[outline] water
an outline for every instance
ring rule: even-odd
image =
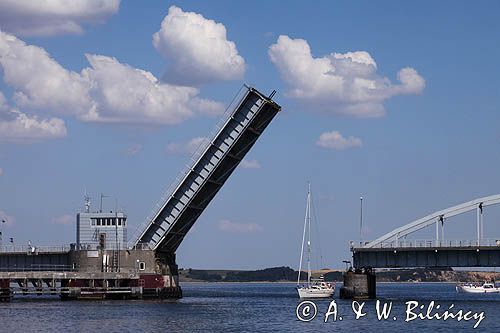
[[[55,298],[42,298],[26,299],[18,297],[11,303],[0,303],[0,332],[142,332],[295,332],[371,332],[376,329],[385,332],[471,332],[476,321],[434,320],[417,320],[405,322],[406,301],[413,300],[426,305],[433,300],[441,305],[441,311],[454,304],[453,310],[463,309],[478,312],[484,311],[485,318],[476,330],[480,332],[500,332],[500,321],[497,317],[500,303],[500,295],[476,295],[455,293],[454,284],[378,284],[378,299],[384,302],[394,302],[390,319],[386,321],[377,321],[374,301],[367,301],[363,309],[368,314],[357,321],[351,309],[351,302],[336,298],[339,314],[344,319],[323,323],[324,315],[328,308],[329,300],[316,301],[318,316],[310,322],[301,322],[296,317],[295,310],[299,302],[293,284],[279,283],[183,283],[184,298],[177,301],[73,301],[62,302]]]

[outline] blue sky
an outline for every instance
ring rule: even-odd
[[[245,81],[266,93],[275,89],[283,111],[277,116],[246,158],[246,168],[238,168],[198,221],[178,250],[178,264],[183,267],[210,268],[258,268],[280,265],[298,266],[307,181],[311,181],[319,223],[324,266],[342,267],[341,261],[349,257],[348,240],[359,238],[359,196],[363,194],[366,228],[363,238],[371,239],[431,212],[478,197],[498,193],[500,156],[500,84],[499,3],[494,1],[468,2],[463,1],[421,2],[320,1],[313,4],[303,2],[163,1],[93,1],[76,9],[61,10],[58,0],[49,8],[30,8],[29,3],[0,1],[0,76],[0,92],[0,165],[0,213],[10,222],[3,226],[4,239],[12,236],[17,243],[57,244],[75,241],[74,215],[82,207],[85,188],[93,197],[94,207],[98,207],[98,194],[106,193],[105,208],[114,209],[116,200],[129,216],[130,226],[140,224],[189,158],[189,141],[206,136],[220,117],[219,113]],[[473,215],[461,217],[445,234],[451,239],[475,239]],[[494,209],[485,217],[487,234],[495,238],[500,211]],[[38,125],[28,129],[19,125],[21,115]],[[152,83],[136,70],[148,71],[158,80]],[[167,16],[184,18],[161,26]],[[139,90],[138,97],[125,93],[130,87]],[[61,78],[62,85],[54,89],[54,78]],[[191,34],[185,24],[198,24]],[[153,34],[160,32],[155,46]],[[207,42],[204,33],[215,38]],[[397,80],[400,73],[407,81]]]

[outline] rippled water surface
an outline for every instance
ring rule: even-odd
[[[41,298],[25,299],[17,296],[12,303],[0,303],[0,332],[207,332],[254,332],[258,331],[269,332],[330,332],[334,331],[357,332],[367,332],[377,330],[388,332],[470,332],[476,321],[436,320],[416,320],[405,322],[406,301],[416,301],[426,307],[432,300],[441,306],[438,312],[442,312],[454,304],[452,312],[461,309],[478,313],[484,311],[485,318],[475,331],[484,332],[500,332],[500,295],[476,295],[455,293],[454,284],[378,284],[378,299],[384,302],[394,302],[389,320],[377,321],[374,301],[367,302],[362,310],[368,314],[357,321],[351,307],[352,302],[336,299],[340,320],[323,323],[324,315],[328,308],[330,301],[315,301],[318,311],[317,317],[309,322],[300,322],[296,316],[296,308],[299,303],[293,284],[269,283],[183,283],[184,298],[177,301],[72,301],[62,302],[55,298]]]

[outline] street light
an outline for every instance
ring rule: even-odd
[[[360,232],[360,239],[362,243],[363,241],[362,229],[363,225],[363,198],[364,197],[360,196]]]

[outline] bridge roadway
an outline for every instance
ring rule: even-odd
[[[427,246],[415,246],[415,243],[405,246],[384,247],[376,248],[354,247],[350,248],[353,254],[353,266],[356,268],[368,267],[373,268],[397,268],[430,267],[496,267],[500,266],[500,246],[494,245],[481,245],[479,246],[465,243],[461,246],[455,243],[450,246],[439,246],[433,241],[429,241]]]
[[[375,268],[433,267],[495,267],[500,266],[500,239],[484,239],[484,229],[483,212],[487,207],[500,204],[500,194],[479,198],[430,214],[389,232],[372,241],[361,242],[357,244],[351,243],[351,251],[353,255],[353,267],[358,268],[366,267]],[[477,212],[475,222],[477,229],[477,236],[476,240],[458,241],[444,240],[445,226],[452,226],[454,222],[451,218],[468,212]],[[435,226],[435,239],[422,241],[410,239],[406,237],[420,230]]]

